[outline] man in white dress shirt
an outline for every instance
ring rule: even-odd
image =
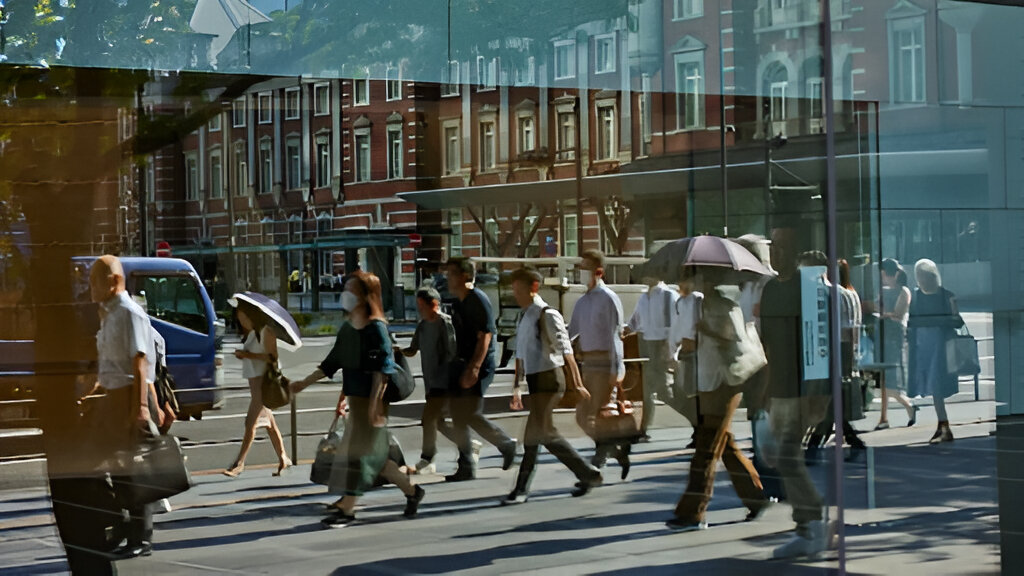
[[[628,323],[628,330],[639,334],[639,351],[641,356],[648,359],[643,368],[643,405],[640,442],[649,441],[647,430],[653,420],[655,412],[654,395],[680,413],[673,392],[668,385],[668,362],[672,355],[669,338],[672,325],[673,308],[680,295],[656,278],[644,277],[643,282],[648,285],[648,291],[640,296],[636,307]]]

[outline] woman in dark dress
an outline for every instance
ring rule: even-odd
[[[383,314],[380,281],[375,275],[358,271],[349,277],[342,295],[342,307],[349,312],[348,321],[341,326],[333,348],[319,368],[307,378],[293,385],[296,392],[325,377],[330,377],[340,368],[343,372],[343,389],[337,405],[338,415],[345,412],[346,402],[349,408],[342,445],[347,449],[339,452],[332,471],[329,486],[330,492],[343,494],[342,498],[331,505],[331,514],[321,521],[324,526],[330,528],[343,527],[355,521],[354,509],[358,497],[373,486],[378,475],[400,488],[406,496],[407,502],[404,514],[408,519],[414,517],[425,492],[421,487],[411,484],[407,475],[401,472],[399,464],[389,456],[389,436],[387,428],[387,407],[383,399],[388,374],[396,372],[391,344]]]
[[[948,344],[956,336],[956,331],[963,323],[957,308],[954,294],[941,286],[941,277],[935,262],[922,258],[915,265],[914,271],[918,286],[910,303],[908,326],[909,354],[909,372],[908,391],[910,396],[932,396],[938,420],[938,427],[929,443],[950,442],[954,439],[950,429],[944,400],[958,392],[958,377],[947,358]]]

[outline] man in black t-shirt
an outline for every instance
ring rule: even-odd
[[[449,260],[446,265],[449,291],[459,299],[454,305],[452,318],[455,328],[458,353],[449,370],[452,380],[449,391],[454,430],[460,451],[457,471],[445,479],[451,483],[475,478],[475,465],[472,456],[472,440],[470,428],[499,449],[503,457],[503,470],[507,470],[513,463],[516,452],[516,441],[483,416],[483,395],[493,378],[495,370],[495,347],[496,325],[492,308],[486,295],[474,286],[475,270],[469,258],[457,257]]]

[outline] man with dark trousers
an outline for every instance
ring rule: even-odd
[[[523,438],[524,452],[514,489],[501,503],[505,505],[526,502],[541,444],[577,477],[578,482],[572,496],[582,496],[604,481],[599,469],[585,462],[554,426],[552,413],[569,385],[578,391],[581,401],[589,401],[589,394],[583,384],[573,354],[564,320],[557,310],[550,308],[538,294],[542,276],[535,270],[523,268],[513,272],[511,276],[512,292],[517,303],[523,312],[516,330],[516,374],[511,409],[524,409],[519,384],[525,378],[529,389],[529,413]]]
[[[453,424],[459,450],[458,468],[455,473],[444,477],[449,482],[470,480],[476,477],[470,428],[498,448],[503,458],[502,469],[507,471],[514,462],[517,442],[483,415],[483,395],[493,379],[496,366],[495,355],[496,322],[488,297],[474,285],[475,269],[470,259],[463,257],[455,257],[448,260],[446,268],[449,291],[458,299],[454,304],[452,318],[456,333],[457,355],[449,370],[452,380],[449,392]]]

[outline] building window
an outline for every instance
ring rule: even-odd
[[[242,97],[232,101],[232,126],[237,128],[238,127],[246,127],[246,97]]]
[[[272,94],[268,92],[258,94],[258,122],[261,124],[268,124],[272,122],[273,115],[272,104]]]
[[[300,92],[299,88],[291,88],[285,90],[285,120],[298,119],[300,116]]]
[[[286,175],[287,189],[292,190],[298,189],[301,185],[301,156],[300,139],[296,137],[291,137],[286,140],[285,148],[286,162]]]
[[[598,74],[605,73],[610,73],[616,71],[616,42],[615,33],[595,37],[595,57],[594,72]]]
[[[762,82],[763,92],[768,98],[768,119],[772,124],[769,129],[771,134],[785,134],[786,130],[785,122],[788,116],[789,98],[789,74],[785,66],[779,62],[775,62],[766,68]]]
[[[651,80],[649,75],[643,74],[641,80],[641,92],[638,96],[638,116],[640,124],[640,156],[646,156],[650,154],[652,138]]]
[[[259,189],[261,193],[270,193],[272,190],[273,166],[273,152],[272,143],[269,138],[261,140],[259,151],[260,173]]]
[[[245,144],[240,142],[235,144],[233,152],[234,160],[233,164],[234,168],[235,195],[241,196],[247,194],[248,184],[248,173],[247,158]]]
[[[331,186],[331,152],[329,141],[325,138],[323,142],[318,142],[316,146],[317,154],[317,187],[324,188]]]
[[[402,131],[400,125],[389,127],[387,132],[388,176],[389,179],[401,179],[403,175],[402,165],[403,161]]]
[[[208,123],[208,131],[213,132],[217,132],[221,131],[222,121],[222,115],[218,111],[215,115],[211,117]]]
[[[890,23],[892,52],[891,79],[893,86],[893,97],[896,102],[923,102],[925,98],[924,29],[924,19],[915,17],[896,20]]]
[[[365,79],[357,79],[353,81],[353,106],[361,106],[368,105],[370,101],[369,80]]]
[[[562,222],[563,256],[573,257],[578,256],[579,251],[578,246],[578,239],[577,235],[578,229],[578,222],[576,214],[567,214],[563,216]]]
[[[155,157],[149,156],[146,163],[145,184],[145,193],[147,201],[151,203],[155,201],[156,196],[155,191],[156,184],[155,167]]]
[[[496,164],[495,152],[496,150],[495,124],[492,120],[488,122],[481,122],[480,127],[480,169],[484,171],[495,169]]]
[[[330,84],[317,84],[313,86],[314,104],[314,114],[320,116],[330,114]]]
[[[680,20],[699,17],[703,15],[703,0],[674,0],[673,19]],[[778,0],[771,0],[774,2]]]
[[[355,182],[365,182],[369,181],[371,176],[370,167],[371,156],[370,153],[370,135],[368,131],[365,132],[359,132],[355,134]]]
[[[518,119],[518,153],[536,150],[535,119],[532,115],[530,116],[523,116]]]
[[[456,125],[444,127],[444,135],[445,139],[444,148],[445,155],[444,159],[445,175],[457,174],[461,167],[459,127]]]
[[[402,98],[401,81],[399,71],[395,68],[389,67],[386,72],[386,100],[389,101],[401,100]]]
[[[453,61],[449,61],[445,72],[446,83],[441,86],[441,96],[452,96],[460,94],[460,63],[454,60]]]
[[[454,209],[449,211],[449,225],[451,232],[449,236],[449,256],[461,255],[463,248],[463,218],[461,209]]]
[[[614,159],[616,155],[616,139],[615,106],[600,106],[597,108],[598,132],[598,160],[607,160]]]
[[[216,199],[223,198],[223,169],[221,153],[218,150],[210,154],[209,162],[210,182],[210,197]]]
[[[520,86],[525,86],[534,85],[536,81],[536,74],[535,57],[531,56],[521,65],[515,68],[515,85]]]
[[[809,126],[808,126],[810,133],[823,133],[824,121],[823,78],[820,77],[807,80],[807,90]]]
[[[675,59],[676,85],[676,107],[677,129],[692,129],[702,127],[704,123],[704,51],[693,51],[676,55]]]
[[[185,186],[186,200],[199,200],[199,181],[198,162],[195,154],[190,154],[185,156],[185,169],[186,175]]]
[[[478,90],[491,90],[495,88],[497,83],[497,59],[493,58],[489,59],[482,56],[478,56],[477,61]]]
[[[575,77],[575,41],[571,40],[555,41],[554,48],[554,76],[555,80],[572,78]]]
[[[557,140],[556,144],[557,150],[557,159],[562,160],[571,160],[575,159],[575,114],[571,111],[559,111],[557,114]]]

